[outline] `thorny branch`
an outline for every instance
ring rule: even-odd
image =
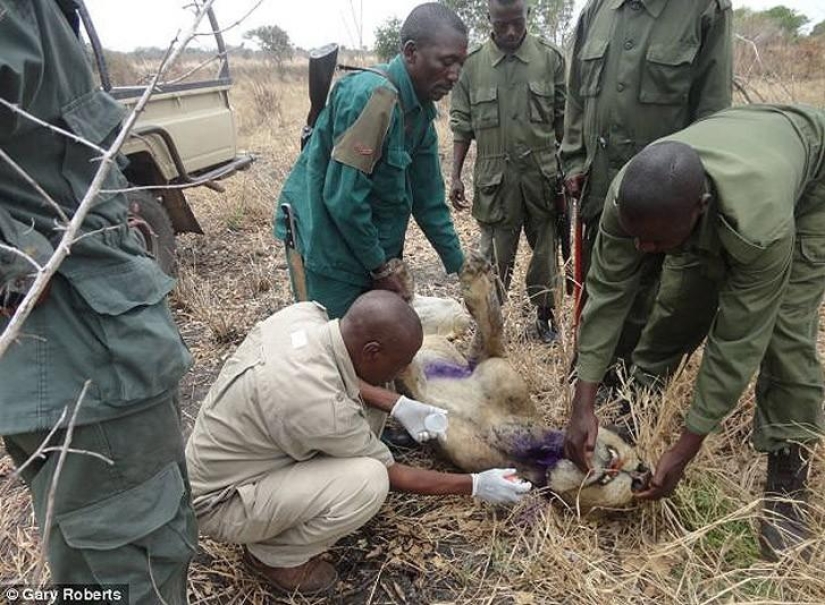
[[[191,25],[182,36],[178,34],[172,42],[154,77],[125,121],[117,137],[108,150],[104,151],[100,161],[100,165],[87,191],[76,210],[52,256],[43,268],[38,272],[33,284],[20,304],[0,338],[0,359],[19,335],[24,321],[26,320],[59,266],[70,252],[71,247],[109,172],[111,166],[164,73],[177,59],[196,34],[196,30],[215,0],[206,0],[201,5]],[[75,135],[62,130],[35,118],[15,105],[0,99],[9,109],[20,114],[64,135],[76,139]],[[87,140],[82,143],[90,145]]]

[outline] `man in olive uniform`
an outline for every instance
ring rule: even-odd
[[[667,376],[708,335],[692,401],[680,439],[660,460],[648,490],[640,497],[657,498],[671,494],[707,434],[717,429],[736,404],[757,368],[755,424],[752,439],[756,450],[769,453],[765,513],[761,536],[764,554],[770,558],[809,537],[805,514],[809,449],[823,434],[823,376],[816,350],[819,311],[825,283],[825,111],[789,106],[749,106],[722,111],[644,149],[617,177],[610,188],[595,245],[579,339],[578,378],[566,439],[566,452],[581,468],[587,468],[598,428],[593,410],[597,385],[607,369],[624,320],[631,307],[647,254],[666,253],[660,287],[653,311],[632,359],[642,371],[655,376]]]
[[[304,261],[309,299],[322,303],[333,317],[341,317],[356,297],[372,288],[387,289],[402,293],[404,286],[387,261],[401,257],[410,215],[414,218],[439,255],[448,273],[458,273],[464,258],[445,200],[435,129],[432,122],[436,115],[434,102],[450,92],[466,56],[467,28],[452,10],[438,3],[425,3],[413,9],[401,28],[403,51],[388,64],[343,78],[333,89],[327,107],[321,112],[310,140],[283,187],[278,204],[291,203],[296,218],[297,244]],[[279,209],[275,236],[285,237],[283,217]]]
[[[533,252],[526,276],[527,293],[537,310],[536,327],[540,340],[551,344],[557,337],[553,311],[556,272],[555,217],[556,166],[555,142],[562,139],[565,92],[565,67],[563,55],[555,45],[527,33],[526,26],[529,10],[523,0],[490,0],[488,16],[492,29],[490,39],[470,53],[452,97],[450,116],[454,140],[453,149],[454,160],[450,198],[457,210],[466,208],[461,172],[472,140],[477,144],[472,212],[481,227],[481,251],[497,268],[505,290],[509,288],[522,227]]]
[[[585,227],[582,260],[585,275],[608,187],[620,168],[650,142],[684,128],[700,118],[730,106],[732,93],[732,13],[730,0],[591,0],[582,11],[575,30],[570,60],[564,136],[561,151],[568,193],[580,198],[580,215]],[[617,347],[616,356],[627,363],[650,311],[662,260],[661,255],[649,255],[637,300]]]
[[[127,203],[123,194],[101,192],[82,226],[82,235],[51,280],[48,291],[23,325],[23,334],[0,359],[0,430],[8,453],[19,467],[38,450],[67,407],[71,413],[86,381],[91,381],[78,413],[71,446],[106,458],[70,452],[61,470],[54,497],[54,515],[51,527],[42,526],[59,452],[52,450],[30,461],[22,474],[31,491],[41,533],[50,537],[48,559],[53,583],[128,584],[130,603],[186,603],[186,572],[197,542],[197,531],[190,499],[176,395],[177,386],[191,359],[176,329],[164,299],[174,283],[143,250],[139,239],[127,223]],[[0,147],[11,161],[0,159],[0,245],[0,331],[4,330],[33,280],[33,266],[10,249],[21,250],[43,265],[64,233],[57,210],[18,171],[25,171],[69,218],[86,192],[99,165],[99,153],[0,105]],[[83,49],[55,0],[0,1],[0,97],[47,123],[71,132],[97,146],[107,147],[117,132],[124,112],[115,101],[96,87]],[[102,189],[115,190],[127,186],[121,172],[113,165]],[[46,445],[59,448],[66,435],[66,421]]]
[[[425,419],[436,413],[446,421],[445,411],[375,386],[391,380],[408,365],[422,344],[422,326],[413,308],[393,293],[377,290],[360,295],[340,320],[330,320],[323,307],[314,302],[294,304],[259,323],[227,362],[202,405],[186,450],[191,472],[195,504],[202,531],[218,539],[244,545],[244,562],[251,571],[281,591],[308,595],[332,590],[338,577],[334,567],[319,557],[337,541],[362,526],[378,512],[390,489],[423,494],[465,494],[496,503],[515,502],[532,487],[528,481],[512,480],[513,469],[491,469],[478,474],[445,473],[397,464],[387,447],[377,438],[388,412],[416,437],[428,433]]]

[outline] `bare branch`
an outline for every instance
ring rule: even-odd
[[[67,456],[79,410],[91,384],[91,380],[86,380],[74,408],[71,418],[67,427],[63,445],[53,473],[47,499],[46,513],[42,527],[41,555],[38,562],[38,566],[34,576],[34,584],[39,586],[48,552],[57,488],[61,472]]]
[[[59,266],[70,252],[71,247],[107,176],[113,162],[130,133],[138,117],[143,110],[161,78],[170,65],[175,61],[194,36],[198,26],[215,0],[206,0],[180,42],[176,36],[153,78],[127,118],[111,147],[104,152],[98,169],[54,253],[37,277],[0,337],[0,359],[4,355],[9,346],[14,342],[21,329],[23,323],[30,314]]]
[[[43,267],[29,255],[17,248],[3,244],[0,244],[0,250],[6,251],[20,257],[24,259],[35,268],[38,272],[43,270]]]
[[[69,219],[63,210],[51,196],[21,167],[0,147],[0,158],[4,161],[39,194],[42,196],[57,213],[60,218],[67,224]]]
[[[264,0],[257,0],[250,10],[245,13],[241,18],[232,23],[228,26],[224,28],[208,32],[200,33],[196,34],[196,36],[207,36],[217,34],[224,33],[240,25],[244,21],[262,4]]]
[[[107,457],[97,452],[72,448],[67,448],[66,451],[71,454],[86,455],[100,460],[110,466],[114,465],[114,461]],[[41,455],[49,452],[58,451],[62,451],[63,447],[52,446],[41,449]]]
[[[22,109],[17,105],[9,102],[0,96],[0,103],[6,107],[11,111],[20,115],[28,120],[46,128],[94,150],[101,154],[105,154],[106,150],[71,132],[60,128],[42,120],[39,118]]]
[[[68,413],[68,407],[64,407],[60,417],[37,449],[23,464],[16,468],[11,477],[18,477],[22,473],[24,469],[28,467],[31,462],[41,456],[41,455],[54,435],[61,427]]]
[[[200,70],[204,67],[217,60],[223,60],[227,57],[227,52],[219,52],[203,61],[191,69],[174,79],[165,81],[159,87],[173,85],[179,83]]]

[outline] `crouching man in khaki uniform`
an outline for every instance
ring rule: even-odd
[[[257,325],[225,365],[203,404],[186,449],[196,510],[202,532],[223,541],[244,544],[244,564],[277,589],[313,595],[331,590],[338,578],[333,566],[317,557],[342,537],[358,529],[377,513],[390,489],[423,494],[471,494],[493,503],[515,502],[531,488],[530,483],[508,479],[513,469],[493,469],[474,475],[436,472],[398,464],[378,437],[388,411],[414,436],[421,440],[435,436],[423,426],[426,416],[446,416],[444,411],[374,386],[391,380],[409,364],[422,343],[422,328],[416,313],[395,293],[375,290],[358,297],[342,319],[330,321],[324,308],[316,303],[299,303],[281,311]]]

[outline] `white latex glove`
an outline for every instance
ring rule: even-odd
[[[492,469],[476,474],[472,474],[473,486],[472,495],[484,501],[496,504],[516,503],[533,487],[530,482],[515,477],[516,469],[509,468],[507,469]],[[512,480],[507,478],[512,476]]]
[[[391,410],[391,415],[400,422],[410,435],[419,443],[442,436],[446,436],[447,424],[447,410],[419,402],[401,395]]]

